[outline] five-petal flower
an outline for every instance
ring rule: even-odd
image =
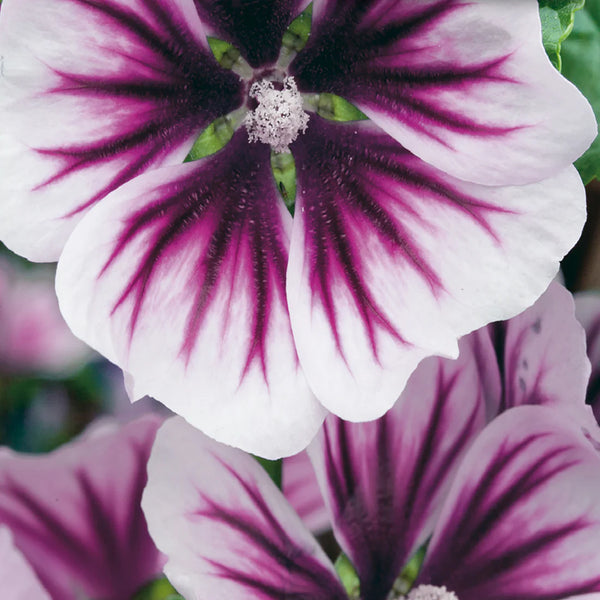
[[[416,369],[398,403],[380,419],[370,423],[350,424],[330,414],[309,450],[337,541],[357,570],[361,600],[383,600],[410,592],[408,598],[452,598],[463,600],[558,600],[594,598],[600,593],[600,556],[594,551],[600,531],[598,429],[584,403],[586,378],[589,374],[583,329],[575,320],[572,298],[556,283],[534,307],[505,324],[485,328],[462,340],[460,358],[454,361],[429,357]],[[176,417],[161,428],[149,462],[149,481],[142,502],[153,539],[169,558],[164,571],[188,600],[209,597],[219,600],[243,598],[345,599],[348,595],[321,549],[260,467],[248,456],[212,441]],[[425,555],[417,575],[407,580],[402,568],[417,553]]]
[[[571,164],[596,133],[593,114],[581,94],[552,68],[539,41],[539,19],[535,0],[497,3],[458,0],[314,2],[312,32],[305,48],[278,61],[281,40],[289,23],[309,2],[296,0],[262,0],[245,5],[225,0],[7,0],[0,17],[0,50],[3,60],[1,125],[15,137],[1,152],[10,176],[1,182],[0,236],[13,248],[35,260],[56,259],[68,238],[59,263],[57,286],[64,314],[74,332],[132,375],[134,397],[151,394],[216,439],[271,458],[292,453],[307,445],[329,410],[349,420],[373,420],[391,407],[418,362],[429,354],[457,355],[457,338],[490,321],[510,317],[532,303],[548,284],[560,259],[576,240],[584,219],[583,188]],[[271,81],[282,85],[292,75],[311,112],[306,131],[290,144],[298,179],[294,219],[288,212],[272,175],[270,146],[249,141],[241,116],[255,106],[252,83]],[[239,128],[221,152],[181,165],[201,130],[215,122]],[[372,120],[337,123],[319,116],[328,93],[353,101]],[[234,70],[222,68],[210,51],[207,34],[232,43],[242,55]]]

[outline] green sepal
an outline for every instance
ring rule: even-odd
[[[343,553],[341,553],[335,562],[334,567],[350,599],[352,600],[360,598],[360,581],[356,570],[348,557]]]
[[[132,600],[184,600],[170,583],[166,577],[161,578],[153,581],[146,585],[133,596]]]
[[[561,51],[562,44],[572,31],[574,24],[575,12],[581,9],[585,5],[585,0],[538,0],[542,27],[542,37],[545,50],[554,66],[560,71],[562,66]]]
[[[189,162],[200,159],[215,153],[224,147],[230,140],[234,133],[234,129],[230,120],[226,117],[219,117],[208,126],[197,139],[183,162]]]
[[[364,120],[368,117],[352,104],[341,97],[330,93],[320,93],[316,100],[316,110],[319,115],[325,119],[343,122],[349,121]]]
[[[220,65],[227,69],[231,69],[240,57],[240,53],[239,50],[229,43],[214,37],[207,37],[207,40],[215,58]]]
[[[600,122],[600,0],[588,0],[583,9],[576,13],[573,31],[562,47],[563,75],[578,87],[593,107],[597,121]],[[600,138],[596,137],[591,146],[575,163],[585,185],[595,178],[600,179]]]
[[[274,460],[269,460],[261,457],[255,456],[255,458],[264,469],[275,484],[280,490],[282,487],[282,459]]]
[[[311,31],[312,21],[312,11],[313,7],[311,3],[299,16],[294,19],[286,31],[283,36],[282,43],[283,47],[287,48],[291,51],[298,52],[303,49],[307,42]]]
[[[293,217],[294,212],[296,193],[296,170],[295,161],[291,153],[279,153],[271,152],[271,167],[277,188],[285,204],[289,211]]]
[[[401,594],[406,594],[412,587],[419,573],[426,554],[427,545],[423,544],[413,555],[405,565],[394,585],[394,589]]]

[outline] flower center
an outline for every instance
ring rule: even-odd
[[[410,591],[407,597],[401,597],[401,600],[458,600],[458,597],[452,592],[447,590],[445,586],[440,587],[429,585],[419,585],[418,587]]]
[[[251,142],[259,141],[270,145],[274,151],[280,153],[289,152],[289,145],[297,138],[300,131],[304,133],[310,116],[302,109],[302,99],[293,77],[286,77],[283,82],[283,89],[279,90],[275,89],[272,81],[263,79],[252,84],[249,95],[258,101],[258,105],[255,110],[247,114],[244,121]]]

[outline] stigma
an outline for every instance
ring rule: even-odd
[[[419,585],[418,587],[410,591],[406,597],[402,597],[403,600],[458,600],[457,596],[452,592],[447,590],[445,586],[440,587],[431,585]]]
[[[283,89],[279,90],[275,88],[272,81],[264,79],[253,83],[249,93],[250,97],[259,101],[256,109],[246,115],[244,124],[248,132],[250,142],[258,141],[270,145],[276,153],[290,153],[289,146],[298,136],[300,132],[304,133],[307,127],[309,116],[303,109],[302,100],[293,77],[286,77],[283,81]]]

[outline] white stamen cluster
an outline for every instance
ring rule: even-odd
[[[421,585],[410,591],[405,600],[458,600],[457,596],[452,592],[447,590],[445,586],[440,587],[429,585]]]
[[[289,152],[289,145],[297,138],[300,131],[305,132],[309,118],[308,114],[302,109],[302,99],[293,77],[286,77],[283,82],[283,90],[276,90],[271,81],[264,80],[253,83],[249,93],[250,97],[255,98],[259,103],[258,107],[244,118],[244,122],[251,142],[259,141],[270,145],[276,153]]]

